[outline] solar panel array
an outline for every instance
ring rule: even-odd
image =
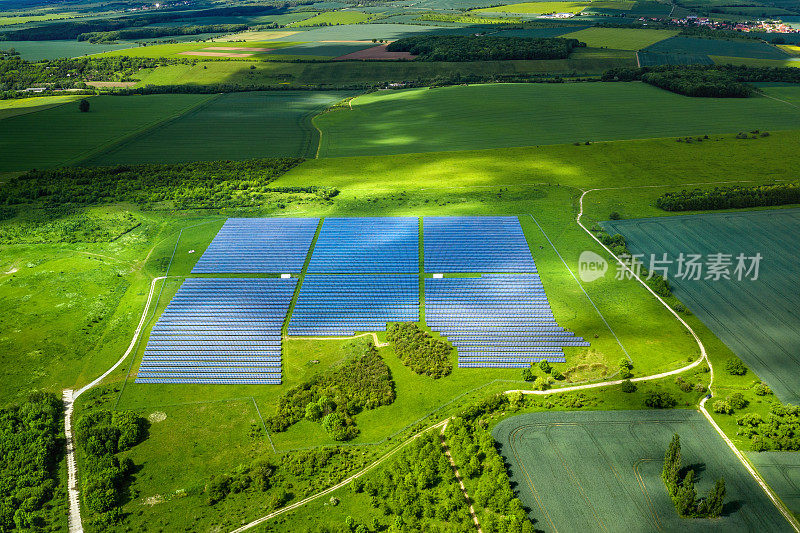
[[[296,278],[285,279],[273,278],[252,279],[236,278],[188,278],[182,285],[153,328],[136,379],[136,383],[264,384],[281,384],[281,331],[297,282]]]
[[[325,218],[308,269],[312,273],[419,273],[419,219],[411,217],[367,217],[365,218]]]
[[[516,216],[466,216],[464,217],[425,217],[424,222],[424,262],[425,272],[438,273],[463,273],[536,272],[536,267],[519,221]]]
[[[425,280],[425,313],[428,326],[445,337],[457,348],[459,367],[523,368],[544,359],[553,362],[566,362],[562,347],[575,346],[589,346],[588,342],[559,326],[554,318],[538,274],[485,274],[480,277],[455,277]]]
[[[308,336],[350,336],[359,331],[384,331],[388,322],[418,321],[419,317],[419,277],[415,275],[400,275],[306,275],[301,286],[288,328],[289,335]]]
[[[220,230],[194,267],[191,273],[297,273],[301,272],[319,223],[319,218],[228,218]]]

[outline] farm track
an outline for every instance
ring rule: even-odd
[[[734,453],[795,531],[800,533],[800,523],[766,483],[761,476],[716,423],[705,408],[705,404],[711,394],[714,375],[714,371],[702,342],[691,326],[687,323],[632,270],[581,223],[584,197],[589,193],[598,191],[673,187],[669,185],[647,185],[642,186],[599,188],[584,190],[579,199],[579,210],[576,221],[579,226],[614,258],[683,325],[696,341],[702,356],[687,366],[668,372],[635,378],[630,381],[649,381],[682,373],[698,366],[705,360],[710,369],[709,394],[697,407]],[[416,433],[366,467],[337,484],[313,495],[254,520],[229,533],[240,533],[262,524],[273,518],[302,506],[343,487],[374,469],[396,453],[428,431],[438,428],[444,429],[448,422],[447,418]],[[65,432],[68,436],[67,463],[75,464],[74,447],[68,444],[72,442],[71,427],[72,404],[77,397],[99,383],[119,366],[132,352],[146,323],[155,290],[156,282],[170,277],[166,275],[153,278],[142,316],[129,346],[123,356],[108,370],[99,377],[70,396],[71,401],[67,402],[65,393],[65,406],[68,410],[68,415],[65,419]],[[70,512],[69,533],[82,533],[79,500],[79,492],[76,469],[68,467]],[[525,390],[509,390],[504,393],[520,392],[524,394],[547,395],[617,385],[624,380],[614,380],[541,391]],[[748,182],[752,180],[730,180],[732,181],[688,183],[683,185],[705,185]],[[362,337],[370,334],[363,334],[354,337]],[[374,338],[377,345],[377,334]],[[476,525],[480,528],[475,516]]]

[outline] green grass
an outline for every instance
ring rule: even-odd
[[[82,113],[73,105],[65,105],[4,119],[0,134],[0,171],[16,171],[57,166],[79,161],[171,118],[182,114],[212,97],[208,95],[180,94],[176,95],[155,95],[143,97],[125,97],[101,96],[92,98],[90,112]]]
[[[735,255],[742,253],[749,257],[759,253],[763,256],[757,281],[746,279],[739,281],[732,273],[731,280],[705,281],[682,280],[675,277],[677,264],[670,269],[670,277],[676,295],[759,376],[766,382],[783,402],[797,404],[800,400],[800,382],[796,378],[800,364],[796,354],[800,348],[800,323],[795,311],[800,302],[792,290],[795,266],[800,258],[792,242],[800,221],[800,210],[790,209],[736,214],[715,214],[608,222],[609,232],[625,234],[631,252],[660,255],[664,253],[674,260],[682,253],[701,253],[704,257],[713,253],[725,253],[734,255],[732,271],[736,264]]]
[[[0,16],[0,26],[5,26],[21,24],[25,24],[31,22],[41,22],[61,19],[74,18],[79,14],[76,12],[66,12],[64,13],[54,13],[38,15],[4,16]],[[13,30],[15,28],[9,28]]]
[[[540,413],[517,416],[503,421],[494,428],[493,434],[500,443],[502,453],[510,464],[510,476],[517,484],[518,495],[530,507],[537,526],[545,531],[566,530],[571,531],[600,529],[618,531],[646,530],[687,531],[792,531],[789,525],[721,438],[698,411],[631,411],[576,413]],[[683,466],[693,466],[699,475],[697,490],[702,496],[720,476],[726,480],[726,505],[723,516],[717,520],[679,519],[660,476],[664,453],[674,432],[681,435]]]
[[[588,28],[579,31],[563,35],[564,38],[575,38],[591,47],[606,48],[625,50],[639,50],[679,34],[677,30],[634,29],[626,28]]]
[[[372,93],[352,99],[352,108],[342,108],[315,118],[314,123],[323,131],[320,156],[331,157],[376,154],[389,154],[564,143],[573,142],[710,134],[756,129],[788,129],[796,126],[800,111],[794,106],[767,98],[731,99],[692,98],[671,93],[642,83],[591,83],[587,84],[505,84],[427,88]]]
[[[504,13],[527,14],[540,14],[556,12],[561,13],[578,13],[591,4],[587,2],[533,2],[519,3],[481,9],[474,10],[475,12],[484,13]]]
[[[333,11],[329,12],[324,12],[307,19],[302,20],[291,23],[289,27],[319,26],[355,24],[367,22],[373,17],[362,12],[350,11]]]
[[[344,98],[355,94],[335,91],[323,92],[303,91],[299,92],[277,91],[273,92],[229,93],[209,99],[205,104],[157,128],[152,129],[90,159],[87,164],[98,165],[181,162],[185,161],[229,159],[233,160],[277,156],[313,157],[316,151],[318,134],[311,124],[311,116]]]
[[[298,42],[269,42],[257,41],[235,42],[221,40],[217,42],[189,42],[160,44],[131,48],[103,53],[98,55],[102,57],[115,57],[122,56],[156,58],[166,57],[185,58],[198,58],[202,56],[191,56],[181,55],[185,52],[204,50],[211,47],[221,46],[243,48],[285,48],[298,44]],[[259,59],[264,59],[268,58],[266,53],[258,53]],[[237,53],[236,49],[216,52],[224,52]],[[244,53],[255,53],[253,52],[241,51]],[[236,34],[230,37],[235,38]]]
[[[50,96],[0,100],[0,120],[16,116],[39,111],[64,104],[76,101],[87,97],[79,95],[61,95],[57,96]]]

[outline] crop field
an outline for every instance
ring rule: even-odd
[[[28,98],[0,100],[0,120],[19,115],[35,112],[76,101],[86,97],[85,96],[75,95],[60,95],[56,96],[34,97]]]
[[[792,512],[800,514],[800,454],[793,452],[751,452],[746,455],[765,480]]]
[[[194,160],[239,159],[280,156],[314,157],[316,151],[318,134],[311,125],[311,116],[354,93],[334,91],[323,92],[303,91],[278,91],[272,92],[228,93],[211,98],[202,105],[156,128],[150,130],[88,160],[87,164],[100,165],[190,161]]]
[[[597,14],[607,16],[651,17],[665,17],[669,15],[673,9],[670,4],[664,2],[654,1],[620,2],[602,2],[594,1],[583,12],[587,14]],[[682,10],[682,8],[676,7],[673,15],[678,15]]]
[[[267,42],[251,41],[243,42],[221,41],[220,43],[200,42],[191,42],[160,44],[114,51],[102,54],[104,56],[119,56],[142,57],[156,58],[161,57],[173,57],[177,58],[184,57],[187,52],[201,52],[212,47],[224,47],[248,49],[256,48],[273,49],[282,49],[299,43],[297,42]],[[248,53],[248,50],[242,50],[242,53]],[[265,59],[264,55],[260,55],[260,59]]]
[[[645,48],[658,42],[675,36],[678,32],[674,30],[630,29],[625,28],[590,28],[562,35],[566,38],[574,38],[586,43],[588,47],[607,48],[625,50],[637,50]]]
[[[504,420],[495,427],[492,433],[501,446],[501,452],[510,464],[510,476],[517,485],[518,496],[530,507],[538,529],[545,531],[587,531],[592,530],[621,531],[792,531],[790,526],[721,438],[698,411],[668,410],[664,411],[636,411],[526,414]],[[679,519],[661,477],[664,453],[674,433],[681,436],[683,465],[694,467],[699,476],[697,488],[699,494],[706,493],[718,478],[724,477],[726,485],[726,505],[720,520]]]
[[[58,41],[0,41],[0,48],[7,50],[12,48],[19,52],[23,59],[32,60],[53,59],[103,53],[118,50],[131,49],[137,46],[133,43],[122,42],[111,44],[106,43],[100,44],[92,44],[87,41],[66,40]]]
[[[474,10],[475,12],[482,13],[504,13],[527,14],[540,14],[556,12],[561,13],[580,13],[585,7],[589,6],[589,2],[560,2],[528,2]]]
[[[19,171],[34,168],[43,168],[78,162],[106,149],[130,136],[137,134],[169,119],[183,114],[212,97],[207,95],[180,94],[125,98],[110,96],[101,96],[90,98],[91,111],[84,113],[79,112],[76,105],[63,105],[5,119],[0,130],[0,171]]]
[[[710,65],[714,63],[709,56],[698,54],[676,54],[658,53],[646,51],[637,51],[637,58],[640,66],[675,65]]]
[[[291,23],[291,27],[315,26],[330,25],[336,25],[357,24],[367,22],[371,16],[361,12],[353,11],[336,11],[332,12],[326,12],[320,13],[310,18]]]
[[[456,150],[654,137],[714,134],[756,129],[790,129],[796,127],[800,109],[790,104],[762,97],[743,99],[692,99],[640,83],[593,83],[589,84],[505,84],[416,89],[372,93],[353,99],[351,108],[337,110],[315,118],[315,124],[323,131],[320,155],[326,157]],[[657,117],[652,114],[653,108],[660,109]]]
[[[795,311],[800,303],[800,296],[793,290],[794,280],[793,270],[800,260],[800,255],[794,245],[794,237],[800,229],[800,209],[735,214],[718,214],[661,218],[606,223],[612,233],[623,233],[632,252],[667,256],[676,260],[679,254],[733,254],[730,279],[706,280],[707,273],[698,281],[676,278],[677,262],[670,271],[675,294],[760,377],[768,384],[782,401],[797,404],[800,400],[800,318]],[[741,253],[750,258],[758,253],[763,256],[756,281],[745,275],[741,281],[733,273],[737,263],[735,257]]]
[[[731,64],[758,67],[785,67],[800,68],[800,60],[797,58],[787,58],[783,60],[752,58],[746,58],[726,56],[719,56],[711,55],[710,57],[715,64],[722,65]]]
[[[761,42],[748,40],[722,40],[677,36],[656,43],[646,47],[648,51],[668,53],[679,53],[702,54],[713,56],[725,56],[763,59],[787,59],[789,55],[778,47]]]

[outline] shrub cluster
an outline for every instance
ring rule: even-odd
[[[394,384],[388,367],[378,353],[374,345],[369,342],[364,350],[338,368],[315,375],[312,379],[291,389],[278,402],[278,414],[266,420],[266,424],[269,429],[276,432],[284,431],[304,418],[321,423],[324,429],[337,441],[349,440],[355,437],[358,433],[353,416],[365,409],[372,409],[393,403],[395,397]]]
[[[304,160],[297,158],[277,158],[239,161],[217,161],[170,164],[121,165],[110,167],[64,167],[47,170],[34,170],[6,182],[0,192],[0,205],[15,205],[24,204],[48,207],[62,206],[66,204],[93,205],[109,203],[128,202],[144,207],[155,208],[159,207],[183,209],[263,207],[270,204],[280,206],[309,198],[325,202],[339,193],[332,187],[316,186],[270,188],[268,184]]]
[[[427,332],[421,329],[416,323],[391,323],[387,329],[387,338],[393,345],[394,351],[404,364],[417,374],[424,374],[436,379],[449,375],[452,371],[452,364],[449,358],[453,348],[445,341],[435,339]]]
[[[45,507],[51,499],[58,484],[58,462],[63,443],[61,436],[63,407],[61,401],[53,394],[33,393],[21,404],[0,409],[0,531],[43,527],[47,521]]]
[[[696,478],[694,470],[690,469],[684,475],[682,464],[680,439],[678,434],[675,434],[666,452],[662,472],[662,478],[672,499],[679,516],[686,518],[718,518],[722,512],[726,490],[724,478],[720,478],[710,490],[708,496],[698,499],[695,486]]]
[[[133,412],[100,410],[86,413],[77,420],[74,428],[75,440],[84,458],[81,470],[82,482],[81,496],[86,507],[91,513],[90,519],[92,523],[101,528],[118,523],[122,518],[120,506],[122,502],[123,492],[134,467],[133,462],[127,456],[121,460],[115,454],[129,449],[141,442],[147,437],[147,420]]]
[[[81,212],[63,208],[42,210],[26,211],[16,220],[0,224],[0,244],[38,244],[42,243],[111,242],[139,226],[141,222],[137,216],[127,211],[110,213]]]
[[[398,39],[387,46],[387,51],[400,52],[408,52],[416,56],[419,61],[457,61],[509,60],[566,59],[574,48],[586,45],[575,39],[547,38],[500,37],[474,35],[464,36],[422,35]]]
[[[679,192],[665,193],[656,200],[657,207],[667,211],[711,210],[724,209],[773,206],[800,203],[800,183],[784,183],[755,186],[737,186],[717,187],[713,189],[705,189],[683,190]]]
[[[782,451],[800,451],[800,407],[775,401],[772,405],[766,419],[757,413],[748,413],[741,416],[737,419],[737,423],[740,427],[738,434],[751,439],[754,450],[759,451],[777,450]]]

